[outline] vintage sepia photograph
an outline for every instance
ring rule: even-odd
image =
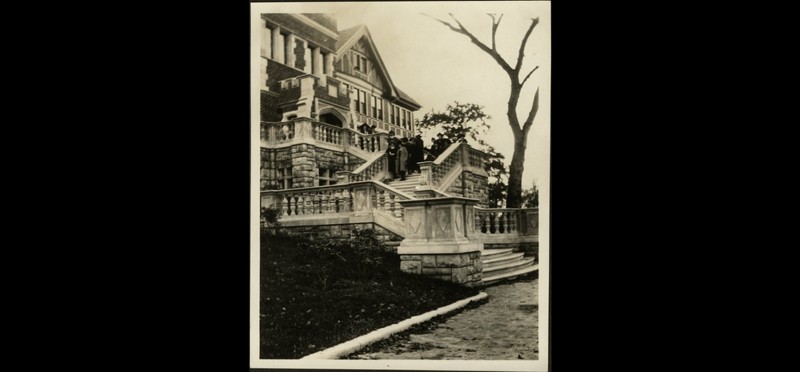
[[[548,371],[549,303],[551,7],[548,1],[502,2],[271,2],[251,3],[251,255],[250,368],[279,368]]]

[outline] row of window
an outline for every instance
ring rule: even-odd
[[[292,167],[282,168],[276,169],[277,189],[291,189],[293,185]],[[318,186],[333,185],[337,183],[337,178],[335,174],[335,170],[328,168],[318,168]]]
[[[389,114],[388,118],[384,119],[384,100],[378,97],[358,88],[352,87],[347,84],[343,84],[341,89],[345,92],[350,89],[352,98],[355,102],[355,112],[381,120],[385,120],[394,125],[410,130],[412,125],[413,120],[412,112],[392,104],[388,104]]]

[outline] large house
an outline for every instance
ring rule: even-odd
[[[270,14],[260,16],[260,172],[261,207],[280,208],[282,229],[290,233],[337,239],[348,239],[354,230],[369,228],[376,230],[383,240],[392,241],[403,261],[402,270],[473,285],[533,271],[533,259],[511,254],[512,249],[535,250],[538,245],[538,211],[486,209],[488,189],[484,163],[487,155],[463,142],[454,144],[432,161],[419,163],[422,170],[403,181],[384,182],[388,175],[386,151],[390,130],[398,137],[413,137],[416,133],[414,114],[422,106],[401,90],[392,79],[366,26],[360,25],[339,31],[335,18],[324,14]],[[428,263],[417,253],[426,243],[434,249],[425,251],[443,261],[454,260],[451,266],[430,271]],[[508,248],[495,251],[496,270],[488,264],[481,269],[480,258],[483,247]],[[363,124],[376,129],[372,134],[359,131]]]

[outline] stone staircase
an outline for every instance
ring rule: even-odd
[[[402,181],[398,178],[388,182],[384,181],[384,183],[392,187],[409,195],[414,195],[414,190],[419,183],[420,173],[415,173],[407,176],[406,175],[406,179]]]
[[[524,253],[520,252],[514,252],[514,248],[508,248],[504,249],[490,249],[484,250],[482,254],[483,268],[483,280],[485,285],[493,284],[505,280],[511,280],[523,275],[538,271],[538,266],[535,262],[533,257],[524,257]]]

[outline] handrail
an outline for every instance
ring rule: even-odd
[[[474,206],[475,226],[476,232],[480,234],[495,235],[499,236],[504,235],[527,236],[538,235],[538,208],[485,208]]]
[[[304,216],[357,213],[368,213],[379,211],[400,221],[404,218],[405,213],[400,201],[413,198],[408,195],[378,182],[374,181],[361,181],[349,183],[323,186],[261,191],[261,196],[268,198],[263,200],[265,206],[275,206],[281,209],[281,215],[285,217]]]

